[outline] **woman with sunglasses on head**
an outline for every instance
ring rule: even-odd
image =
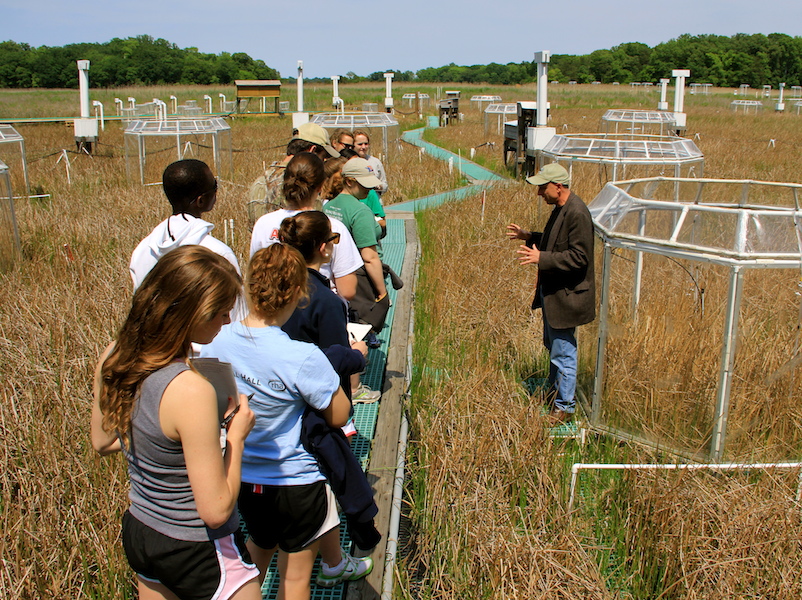
[[[350,343],[347,331],[347,314],[346,307],[330,289],[327,278],[321,272],[321,267],[330,261],[334,248],[339,244],[340,234],[333,231],[328,217],[320,211],[306,211],[285,219],[282,223],[279,233],[280,240],[297,249],[303,257],[307,266],[310,294],[309,302],[295,311],[283,328],[292,338],[313,343],[322,349],[326,349],[334,345],[349,347]],[[367,346],[357,344],[357,348],[367,353]]]
[[[259,600],[258,573],[242,543],[237,506],[244,441],[255,421],[246,397],[240,397],[239,409],[229,406],[226,420],[219,412],[216,392],[210,383],[187,364],[192,343],[209,344],[226,322],[241,290],[241,279],[232,265],[211,250],[195,245],[179,247],[163,256],[145,277],[134,296],[132,307],[115,340],[102,354],[95,375],[91,429],[92,445],[102,456],[122,451],[128,462],[131,506],[123,517],[122,536],[126,557],[138,577],[139,599],[220,599]],[[227,429],[225,454],[220,451],[220,428],[225,419]]]
[[[251,257],[260,249],[278,241],[278,232],[283,220],[303,211],[319,210],[319,195],[325,178],[323,161],[313,153],[303,152],[296,155],[288,162],[284,174],[283,190],[285,203],[287,207],[264,215],[254,225],[251,242],[250,253]],[[348,230],[343,223],[335,219],[331,219],[331,226],[333,231],[340,234],[340,243],[333,249],[330,262],[321,266],[321,271],[331,282],[337,294],[346,300],[350,300],[356,292],[356,278],[355,271],[363,265],[362,258]]]

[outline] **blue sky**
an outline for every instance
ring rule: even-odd
[[[566,0],[550,3],[527,0],[479,0],[374,2],[319,0],[241,0],[226,2],[219,0],[133,0],[129,2],[90,0],[71,2],[63,0],[0,0],[0,39],[39,45],[59,46],[77,42],[100,42],[143,34],[164,38],[182,47],[194,46],[203,52],[245,52],[279,70],[283,76],[295,77],[297,61],[303,59],[306,77],[327,77],[352,71],[361,75],[388,69],[413,70],[452,63],[463,64],[505,63],[531,60],[535,51],[548,50],[556,54],[581,54],[635,40],[652,46],[684,34],[784,33],[802,35],[802,3],[798,0],[775,0],[770,6],[753,0],[677,0],[670,4],[629,0]],[[446,13],[446,7],[453,7],[453,14]]]

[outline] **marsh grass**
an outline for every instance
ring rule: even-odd
[[[530,188],[513,182],[488,191],[484,224],[476,197],[417,216],[423,248],[417,293],[415,362],[419,367],[413,388],[413,442],[410,454],[410,514],[418,535],[408,565],[407,589],[415,589],[417,598],[557,597],[668,598],[797,597],[801,583],[799,559],[802,526],[794,497],[798,473],[696,474],[611,473],[582,475],[581,502],[571,515],[564,513],[571,462],[675,462],[672,453],[593,438],[584,446],[573,440],[546,440],[542,414],[521,383],[529,375],[545,377],[547,360],[542,349],[540,316],[529,312],[535,272],[515,265],[515,245],[503,238],[504,226],[511,222],[541,230],[549,214]],[[610,338],[604,403],[608,421],[689,451],[708,450],[729,273],[723,268],[647,256],[638,319],[631,310],[632,254],[617,251],[613,260]],[[798,460],[801,452],[798,372],[799,271],[769,270],[746,274],[729,425],[727,460]],[[699,144],[706,155],[705,176],[796,180],[797,138],[802,122],[789,115],[730,115],[725,95],[688,108],[690,136],[699,133]],[[594,131],[604,108],[596,100],[569,95],[556,101],[568,132]],[[462,152],[485,141],[482,122],[465,122],[431,132],[431,140]],[[580,328],[580,389],[588,394],[594,365],[596,324]],[[574,189],[589,202],[609,177],[603,170],[591,167],[576,173]],[[459,222],[459,235],[443,236],[437,232],[452,232]],[[770,135],[776,146],[765,147]]]

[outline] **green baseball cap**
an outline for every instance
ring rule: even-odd
[[[557,163],[551,163],[544,166],[537,174],[526,179],[527,182],[537,186],[544,185],[550,182],[561,184],[567,187],[570,183],[570,176],[566,169]]]

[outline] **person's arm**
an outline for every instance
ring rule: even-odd
[[[381,185],[376,190],[381,194],[386,193],[389,187],[387,178],[382,162],[377,159],[376,160],[375,168],[377,176],[381,182]]]
[[[350,301],[355,297],[357,289],[357,277],[355,271],[339,277],[333,276],[332,278],[338,295],[346,300]]]
[[[329,426],[335,428],[343,427],[347,423],[350,412],[351,404],[342,387],[338,387],[337,391],[333,395],[331,401],[327,407],[320,412]]]
[[[102,386],[102,379],[101,372],[103,364],[113,349],[115,343],[111,343],[104,351],[101,355],[95,371],[93,389],[93,402],[91,420],[91,439],[93,447],[101,456],[105,456],[117,452],[121,451],[121,444],[115,432],[106,432],[102,427],[103,415],[99,405]]]
[[[209,528],[219,528],[227,522],[235,508],[240,489],[242,456],[245,439],[253,426],[255,418],[248,405],[247,397],[240,395],[240,407],[228,426],[225,455],[220,454],[220,424],[215,390],[207,380],[190,370],[178,375],[167,387],[162,397],[159,414],[162,430],[169,438],[180,441],[185,459],[188,476],[199,516]]]
[[[382,299],[387,293],[384,278],[382,263],[375,246],[368,246],[360,249],[360,253],[365,263],[365,268],[377,294],[377,300]]]

